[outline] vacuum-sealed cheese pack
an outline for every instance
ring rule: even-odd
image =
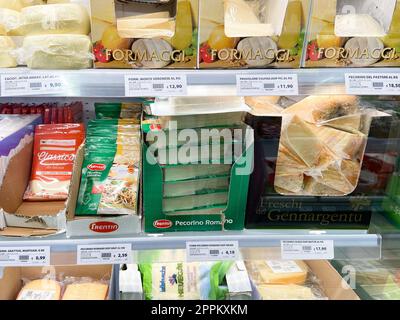
[[[25,200],[37,201],[50,200],[63,200],[67,199],[74,160],[77,150],[84,140],[84,129],[83,124],[52,124],[48,125],[40,125],[36,127],[34,141],[34,154],[32,166],[31,180],[24,196]]]

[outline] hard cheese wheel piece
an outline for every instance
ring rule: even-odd
[[[345,49],[349,50],[349,60],[355,65],[360,67],[364,67],[372,65],[376,63],[380,60],[380,54],[384,48],[383,42],[379,38],[369,37],[371,38],[361,37],[349,39],[345,45]]]
[[[269,37],[256,37],[252,38],[246,38],[240,41],[237,47],[238,50],[242,56],[242,58],[249,66],[254,67],[264,67],[272,63],[275,59],[275,55],[277,51],[277,44]]]
[[[84,35],[39,35],[35,36],[26,36],[23,42],[23,50],[26,63],[30,69],[77,69],[90,68],[92,63],[91,52],[91,41],[89,37]]]
[[[81,5],[72,3],[66,4],[42,5],[26,7],[21,12],[21,17],[22,29],[25,35],[59,34],[82,34],[86,35],[90,33],[90,19],[86,8]]]
[[[35,280],[28,283],[23,287],[18,295],[17,300],[60,300],[61,290],[61,286],[57,281],[45,279]]]
[[[260,284],[304,284],[307,278],[308,272],[308,268],[306,264],[302,261],[277,261],[269,260],[267,261],[259,261],[257,267],[259,272],[260,278]]]
[[[108,286],[107,284],[92,282],[87,282],[83,283],[79,283],[71,284],[67,285],[66,289],[63,295],[62,300],[104,300],[107,298]]]
[[[257,288],[263,300],[316,300],[317,298],[313,293],[311,289],[307,287],[296,285],[262,285]]]
[[[356,113],[359,111],[357,96],[337,95],[339,96],[310,96],[287,108],[283,112],[283,114],[291,114],[296,115],[306,121],[312,123],[319,123],[319,122],[337,118]]]
[[[166,41],[161,39],[139,39],[133,43],[132,48],[133,53],[135,54],[137,63],[141,64],[144,68],[163,68],[171,63],[171,54],[173,50],[172,46]]]
[[[6,36],[0,36],[0,68],[5,68],[16,67],[17,65],[16,59],[11,54],[12,50],[15,49],[15,45],[11,38]]]

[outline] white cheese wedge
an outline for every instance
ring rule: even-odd
[[[386,33],[382,24],[370,15],[366,14],[347,14],[345,15],[337,15],[335,19],[335,35],[341,37],[382,37],[386,35]]]
[[[25,35],[59,34],[82,34],[86,35],[90,33],[90,18],[87,10],[83,5],[72,3],[66,4],[42,5],[27,7],[21,10],[21,27]]]
[[[21,2],[21,0],[0,0],[0,8],[4,8],[13,10],[18,11],[20,11],[21,10],[23,6]]]
[[[258,290],[263,300],[316,300],[317,298],[313,293],[311,289],[307,287],[296,285],[263,285],[257,287],[257,291]]]
[[[16,31],[20,28],[21,24],[21,15],[19,11],[12,10],[10,9],[0,8],[0,35],[18,35],[18,31]]]

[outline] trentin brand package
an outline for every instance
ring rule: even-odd
[[[197,62],[197,57],[198,0],[163,0],[139,1],[105,0],[101,1],[91,0],[93,50],[95,57],[95,68],[151,68],[155,69],[166,68],[196,68]]]
[[[8,68],[25,65],[33,69],[79,69],[92,67],[92,58],[90,32],[89,0],[53,1],[30,1],[17,0],[13,1],[0,1],[0,67]]]
[[[330,67],[387,67],[400,65],[400,1],[392,0],[366,0],[362,1],[340,0],[314,0],[307,35],[307,46],[304,53],[305,59],[304,66],[309,68]]]
[[[309,10],[309,0],[303,0],[201,0],[200,5],[199,60],[199,68],[298,68],[300,65],[305,32]]]
[[[394,143],[398,140],[397,117],[393,109],[380,102],[365,101],[353,96],[310,96],[293,100],[283,97],[274,105],[282,108],[264,115],[248,117],[248,124],[254,128],[255,135],[254,150],[254,168],[250,181],[246,220],[246,228],[360,229],[368,229],[372,211],[383,212],[382,204],[389,180],[394,171],[393,160],[398,152]],[[247,102],[251,105],[256,104],[259,98],[248,98]]]

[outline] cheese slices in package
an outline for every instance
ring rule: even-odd
[[[60,300],[61,296],[62,285],[58,282],[54,280],[46,279],[40,279],[31,281],[24,285],[18,295],[17,300]]]

